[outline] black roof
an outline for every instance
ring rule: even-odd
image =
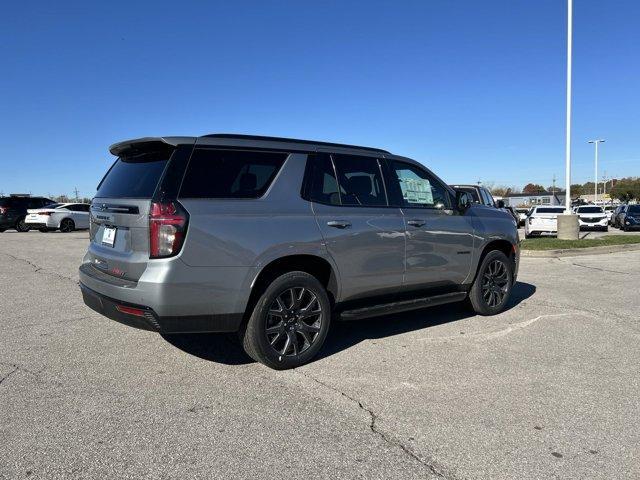
[[[238,134],[209,134],[202,137],[211,138],[233,139],[242,140],[265,141],[302,144],[307,145],[314,145],[328,147],[343,148],[373,151],[390,154],[387,150],[376,148],[328,142],[308,140],[297,139],[282,137],[263,136]]]

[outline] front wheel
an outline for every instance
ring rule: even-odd
[[[473,310],[480,315],[493,315],[498,313],[503,310],[509,299],[511,292],[513,281],[513,270],[511,262],[503,252],[496,250],[492,250],[484,258],[477,273],[476,278],[469,293],[469,301]]]
[[[296,271],[283,274],[278,277],[267,287],[258,300],[244,330],[240,334],[243,346],[249,356],[271,368],[278,369],[295,368],[308,362],[318,353],[328,333],[331,317],[331,305],[325,288],[315,277],[305,272]]]

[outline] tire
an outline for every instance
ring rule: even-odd
[[[604,232],[608,232],[609,228],[607,227],[609,226],[605,227],[602,229]]]
[[[31,229],[30,228],[26,223],[24,218],[18,220],[15,227],[17,231],[22,233],[27,232]]]
[[[511,262],[503,252],[496,250],[491,250],[484,258],[479,268],[475,279],[469,294],[469,302],[475,313],[482,315],[494,315],[503,310],[509,299],[511,293],[513,281],[513,267]],[[493,292],[487,296],[487,291]],[[496,289],[500,289],[501,293]]]
[[[44,233],[46,233],[50,230],[47,228],[39,228],[39,230],[38,228],[39,232]]]
[[[3,233],[7,230],[5,228],[0,228],[0,233]]]
[[[61,221],[60,226],[60,231],[64,233],[69,233],[74,231],[75,229],[75,223],[70,219],[66,218]]]
[[[279,370],[294,368],[309,362],[318,352],[325,340],[329,329],[331,317],[331,305],[326,290],[316,278],[305,272],[295,271],[286,273],[276,278],[265,290],[259,298],[244,329],[240,333],[240,339],[247,354],[255,360],[271,368]],[[307,319],[297,316],[306,309],[310,309]]]

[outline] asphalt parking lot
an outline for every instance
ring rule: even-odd
[[[494,317],[477,317],[458,305],[359,322],[335,324],[319,360],[293,371],[277,372],[250,361],[229,335],[166,337],[129,328],[95,314],[83,305],[77,282],[77,268],[87,244],[87,233],[0,233],[0,478],[201,478],[534,479],[619,479],[640,477],[640,341],[639,309],[640,251],[595,256],[522,259],[519,279],[508,311]]]

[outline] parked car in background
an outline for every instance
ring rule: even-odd
[[[574,213],[578,214],[580,229],[599,229],[604,231],[608,231],[608,218],[602,207],[595,205],[585,205],[574,208]]]
[[[608,224],[611,225],[611,219],[614,211],[616,207],[613,205],[604,205],[603,208],[604,211],[607,216]]]
[[[65,203],[49,205],[44,208],[34,209],[28,209],[25,221],[28,227],[44,232],[59,230],[64,233],[68,233],[78,229],[89,229],[89,215],[90,205],[81,203]]]
[[[557,216],[564,212],[564,207],[548,206],[537,206],[532,208],[525,222],[525,238],[530,238],[534,236],[547,235],[557,235]]]
[[[311,360],[323,345],[333,315],[352,320],[394,313],[467,299],[475,312],[488,316],[504,310],[517,274],[519,259],[518,232],[508,212],[471,204],[468,193],[455,191],[420,163],[379,149],[282,138],[217,134],[198,137],[145,138],[117,143],[109,150],[119,158],[101,181],[91,207],[90,244],[78,272],[84,302],[91,308],[116,321],[165,334],[185,332],[238,332],[246,352],[254,359],[276,369],[293,368]]]
[[[514,219],[517,225],[519,226],[520,220],[519,216],[514,207],[506,206],[503,208],[510,213]]]
[[[56,202],[44,197],[33,197],[29,195],[13,194],[7,197],[0,197],[0,232],[4,232],[8,229],[14,229],[20,232],[28,232],[30,227],[25,223],[25,219],[28,209],[41,208]]]
[[[625,210],[619,214],[619,220],[620,228],[624,231],[628,231],[638,229],[640,228],[640,204],[636,204],[632,205],[627,205]]]
[[[611,226],[618,228],[620,228],[621,227],[620,220],[621,215],[625,213],[628,206],[628,205],[624,204],[616,207],[613,212],[610,221]]]
[[[532,209],[530,208],[521,208],[519,207],[515,209],[515,210],[518,216],[518,226],[524,226],[529,213]]]
[[[499,207],[494,200],[490,192],[484,187],[476,185],[451,185],[455,190],[465,192],[470,195],[472,202],[478,204],[493,207],[502,208],[504,207],[504,203]]]

